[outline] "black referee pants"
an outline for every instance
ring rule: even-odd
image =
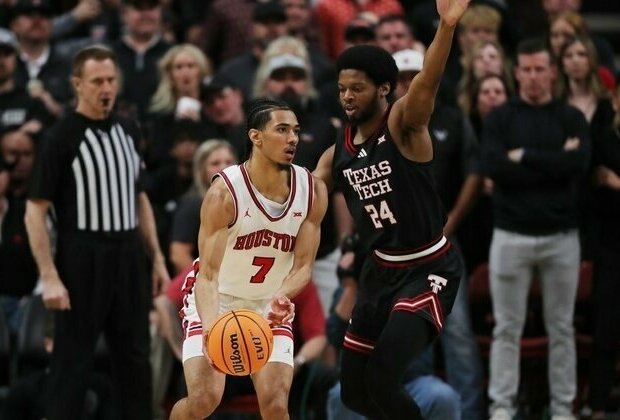
[[[121,402],[123,419],[152,419],[151,406],[151,373],[149,361],[150,344],[149,327],[149,314],[151,299],[151,284],[145,272],[145,260],[141,242],[137,233],[133,232],[116,238],[111,238],[100,235],[72,233],[60,236],[57,247],[56,262],[60,277],[68,290],[72,310],[55,312],[55,341],[51,364],[50,381],[47,408],[47,420],[79,419],[84,405],[84,398],[94,363],[95,346],[100,333],[104,332],[112,364],[113,380]]]

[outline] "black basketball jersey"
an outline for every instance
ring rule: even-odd
[[[387,121],[391,107],[389,107],[378,130],[362,144],[356,146],[353,142],[357,128],[348,125],[336,143],[332,170],[335,183],[344,195],[349,209],[355,221],[362,245],[368,249],[408,251],[425,248],[442,237],[446,216],[434,184],[432,168],[432,162],[422,163],[413,162],[401,155],[388,130]]]

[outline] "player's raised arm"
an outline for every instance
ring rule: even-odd
[[[234,220],[234,205],[232,197],[224,182],[217,178],[207,192],[203,201],[200,213],[201,220],[198,240],[200,269],[196,274],[195,299],[197,310],[203,326],[204,335],[217,316],[219,307],[218,286],[219,269],[223,258],[226,245],[228,225]]]
[[[414,160],[430,160],[432,156],[430,137],[427,132],[427,126],[433,111],[435,99],[451,47],[453,35],[457,24],[467,7],[469,0],[437,0],[437,9],[440,16],[440,22],[434,38],[426,53],[423,68],[414,78],[409,87],[407,94],[395,103],[389,122],[390,130],[395,138],[399,143],[407,143],[417,140],[422,140],[427,147],[421,148],[417,147],[414,151]],[[404,144],[406,149],[411,146]],[[429,156],[423,156],[426,152]]]

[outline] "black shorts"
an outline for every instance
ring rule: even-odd
[[[445,318],[451,311],[463,272],[463,265],[455,248],[450,248],[436,259],[419,264],[402,267],[386,267],[372,254],[367,257],[362,268],[358,286],[357,301],[348,331],[355,336],[375,343],[393,311],[407,311],[423,317],[433,324],[438,335],[442,328]]]

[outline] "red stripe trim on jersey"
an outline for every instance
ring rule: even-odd
[[[406,311],[414,313],[420,311],[428,311],[438,332],[440,332],[443,326],[443,321],[444,317],[441,305],[436,294],[431,292],[426,292],[412,299],[401,299],[396,302],[392,308],[392,312],[397,311]]]
[[[378,139],[380,134],[387,123],[388,119],[392,105],[393,104],[389,104],[384,113],[382,119],[381,123],[378,127],[364,142],[358,145],[354,144],[354,139],[357,129],[354,130],[352,126],[349,124],[345,127],[344,138],[344,144],[345,148],[350,155],[353,156],[357,155],[359,147],[363,144],[370,144]],[[391,136],[389,134],[389,130],[386,126],[386,139],[391,139]]]
[[[308,179],[308,205],[307,212],[306,216],[309,215],[312,208],[313,203],[314,199],[314,185],[313,187],[314,182],[312,174],[306,169],[305,169],[307,173]]]
[[[345,126],[344,139],[344,144],[346,151],[354,157],[357,153],[357,149],[353,142],[352,129],[350,125]]]
[[[347,348],[347,349],[365,354],[369,354],[373,351],[375,344],[373,341],[362,338],[348,332],[345,335],[343,343],[343,347]]]
[[[418,248],[415,252],[398,250],[398,251],[391,250],[389,251],[383,250],[377,250],[373,251],[374,259],[381,265],[389,267],[402,267],[431,261],[440,257],[451,248],[451,243],[443,234],[439,239],[423,249]]]
[[[295,197],[297,181],[295,168],[291,165],[290,167],[291,177],[291,182],[288,200],[286,208],[283,210],[282,214],[276,217],[273,217],[266,211],[258,198],[255,194],[249,176],[245,167],[245,163],[240,165],[241,170],[247,189],[249,192],[251,197],[255,204],[264,215],[271,221],[276,221],[280,220],[285,216],[286,216],[291,207]]]
[[[228,226],[229,228],[233,226],[236,222],[238,217],[238,207],[236,194],[233,186],[227,175],[222,171],[212,177],[214,178],[219,175],[225,182],[232,196],[234,205],[234,216],[233,220]],[[238,165],[241,166],[243,165]]]

